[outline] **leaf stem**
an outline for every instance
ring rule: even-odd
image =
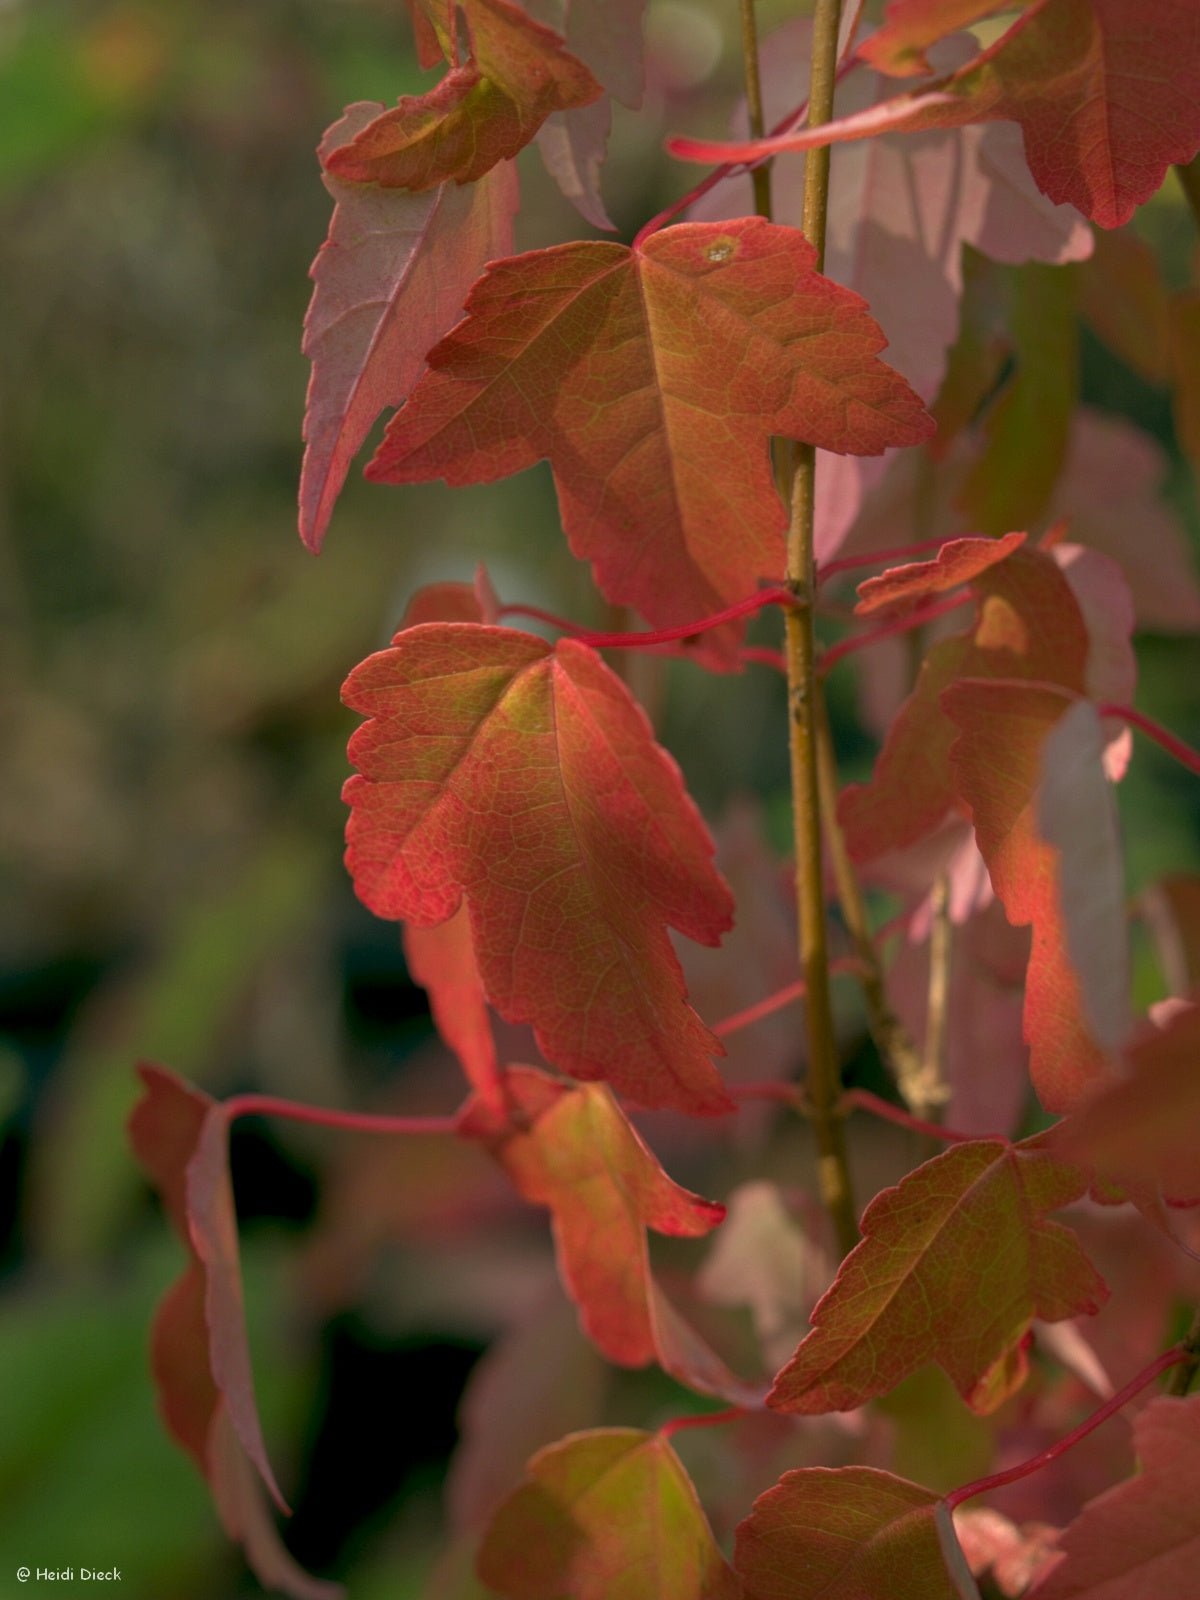
[[[851,1088],[843,1094],[843,1108],[858,1109],[925,1137],[944,1143],[967,1143],[983,1137],[1000,1137],[967,1134],[946,1127],[939,1123],[922,1119],[865,1089]]]
[[[904,560],[931,550],[939,550],[950,541],[948,537],[939,536],[934,538],[836,559],[821,566],[817,574],[818,584],[823,584],[836,575],[869,566],[882,565],[890,561]]]
[[[718,1037],[723,1039],[803,998],[806,992],[806,984],[801,978],[786,985],[752,1005],[713,1024],[710,1029]],[[861,961],[859,955],[834,959],[830,964],[830,977],[861,973]]]
[[[837,814],[839,787],[833,738],[823,694],[818,688],[817,700],[818,780],[823,820],[842,916],[855,947],[869,1030],[884,1064],[889,1068],[911,1112],[920,1117],[931,1108],[922,1088],[924,1063],[888,1000],[876,944],[872,936],[865,901]]]
[[[806,984],[809,1055],[807,1092],[818,1156],[818,1184],[843,1255],[855,1247],[858,1231],[842,1120],[837,1110],[841,1094],[840,1068],[830,1000],[829,965],[823,879],[821,811],[818,770],[818,685],[815,661],[814,614],[814,522],[816,451],[811,444],[798,444],[793,448],[786,584],[798,603],[785,613],[789,700],[789,737],[801,967]],[[810,127],[832,119],[841,0],[817,0],[813,21],[810,93],[807,122]],[[823,270],[829,189],[828,149],[810,153],[807,161],[801,228],[815,252],[815,269]]]
[[[689,1414],[670,1419],[662,1424],[656,1431],[661,1438],[669,1438],[676,1433],[689,1429],[723,1425],[737,1421],[749,1414],[746,1409],[738,1406],[712,1412]]]
[[[953,1491],[945,1497],[945,1504],[951,1511],[968,1499],[1027,1477],[1044,1467],[1078,1443],[1117,1412],[1164,1371],[1189,1359],[1186,1345],[1179,1345],[1165,1352],[1065,1436],[1027,1460],[1001,1472],[975,1481]]]
[[[746,646],[739,651],[739,659],[745,663],[755,663],[769,666],[786,677],[787,668],[786,659],[783,652],[766,647]]]
[[[497,611],[501,617],[517,615],[530,617],[561,629],[580,642],[595,648],[620,649],[638,649],[689,639],[772,606],[789,608],[795,605],[795,596],[788,588],[776,586],[761,589],[717,612],[689,622],[662,629],[627,632],[608,632],[588,630],[573,622],[537,607],[514,604],[503,604]]]
[[[223,1107],[228,1120],[249,1115],[271,1116],[346,1131],[390,1135],[456,1135],[460,1129],[458,1116],[432,1117],[409,1117],[347,1112],[311,1106],[261,1094],[244,1094],[225,1101]]]
[[[824,676],[844,657],[881,641],[886,638],[914,630],[974,600],[974,596],[967,592],[886,622],[868,632],[843,639],[823,653],[820,672]]]
[[[1153,740],[1177,761],[1195,775],[1200,776],[1200,754],[1158,723],[1131,707],[1108,703],[1098,705],[1097,710],[1101,716],[1112,716],[1120,718]]]

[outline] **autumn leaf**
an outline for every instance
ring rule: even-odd
[[[943,709],[960,730],[950,755],[958,792],[969,807],[978,843],[996,891],[1013,925],[1031,925],[1033,938],[1026,984],[1024,1028],[1031,1049],[1030,1074],[1041,1102],[1050,1112],[1067,1112],[1089,1088],[1112,1074],[1106,1053],[1116,1040],[1098,1040],[1087,1020],[1079,973],[1071,957],[1058,851],[1039,836],[1036,816],[1044,743],[1068,706],[1061,697],[1036,689],[960,681],[942,695]],[[1092,926],[1083,934],[1086,911],[1074,915],[1075,947],[1091,969],[1088,980],[1100,1026],[1112,1033],[1128,995],[1101,993],[1105,972],[1112,981],[1110,950],[1115,938],[1120,952],[1124,935]],[[1111,917],[1119,865],[1114,868],[1115,838],[1110,838],[1111,852],[1106,872],[1107,914]],[[1076,893],[1080,873],[1072,870]]]
[[[825,274],[864,297],[888,340],[887,358],[926,402],[933,402],[945,376],[947,351],[957,338],[969,264],[964,245],[995,262],[1015,265],[1032,261],[1059,264],[1088,258],[1093,248],[1092,231],[1073,208],[1053,204],[1035,187],[1024,158],[1019,129],[996,122],[985,126],[930,131],[918,138],[884,137],[834,147],[831,152]],[[762,50],[762,89],[766,121],[780,120],[807,94],[812,21],[799,17],[768,35]],[[772,207],[775,220],[799,227],[802,223],[806,157],[800,152],[778,157],[772,166]],[[708,221],[748,214],[754,209],[750,176],[740,173],[721,183],[689,211],[692,219]],[[844,112],[867,111],[895,87],[875,72],[857,69],[838,85],[838,106]],[[941,48],[938,61],[946,70],[964,64],[971,52],[964,40]],[[877,463],[857,460],[841,464],[870,474]],[[822,552],[827,559],[837,542],[824,528]],[[743,107],[736,120],[740,134],[748,127]]]
[[[854,1408],[895,1387],[904,1377],[933,1361],[941,1366],[973,1409],[988,1413],[1024,1382],[1024,1337],[1035,1316],[1049,1322],[1098,1310],[1108,1293],[1073,1233],[1045,1216],[1083,1195],[1087,1176],[1033,1148],[975,1140],[947,1150],[874,1198],[861,1219],[863,1237],[812,1314],[812,1330],[776,1379],[768,1404],[781,1411],[811,1414]]]
[[[428,992],[433,1020],[440,1036],[458,1058],[469,1081],[498,1110],[503,1104],[502,1080],[482,979],[478,970],[467,909],[464,904],[450,919],[433,927],[405,926],[404,951],[411,978]]]
[[[530,1068],[509,1068],[507,1089],[520,1116],[496,1120],[480,1103],[466,1109],[462,1132],[485,1141],[524,1198],[551,1210],[560,1278],[579,1311],[582,1327],[604,1356],[625,1366],[642,1366],[656,1360],[687,1384],[742,1401],[752,1396],[750,1388],[734,1378],[667,1302],[651,1277],[647,1230],[678,1237],[699,1237],[711,1231],[725,1217],[724,1207],[702,1199],[670,1181],[604,1086],[568,1086]]]
[[[1089,701],[1068,705],[1042,744],[1040,785],[1036,797],[1036,827],[1040,837],[1057,852],[1060,907],[1067,951],[1080,986],[1083,1012],[1092,1035],[1109,1052],[1119,1048],[1129,1031],[1131,971],[1123,855],[1112,787],[1104,771],[1104,735],[1100,716]]]
[[[361,773],[348,781],[347,861],[360,897],[378,914],[430,928],[452,915],[466,896],[478,966],[490,1001],[508,1021],[532,1021],[546,1058],[582,1079],[604,1079],[642,1104],[718,1114],[730,1104],[710,1059],[721,1047],[685,1003],[681,973],[666,932],[668,923],[701,943],[715,943],[730,924],[731,897],[712,865],[712,842],[669,757],[655,744],[643,713],[593,651],[568,639],[551,646],[516,630],[458,624],[429,624],[398,634],[394,645],[357,667],[344,688],[345,703],[370,719],[351,739],[350,757]]]
[[[1049,554],[1024,547],[976,576],[974,584],[982,599],[973,629],[934,645],[925,658],[914,689],[891,726],[869,784],[849,786],[840,800],[839,815],[851,852],[860,864],[908,847],[940,825],[948,812],[961,808],[948,759],[957,729],[942,707],[942,692],[959,678],[1018,677],[1053,682],[1080,694],[1085,688],[1089,642],[1084,618],[1067,579]]]
[[[1076,414],[1064,470],[1046,512],[1047,519],[1067,518],[1073,539],[1110,557],[1119,564],[1129,589],[1140,627],[1166,633],[1187,632],[1200,628],[1200,592],[1187,533],[1161,489],[1171,465],[1165,451],[1152,437],[1122,418],[1082,406]],[[1148,549],[1154,550],[1154,561],[1144,559]]]
[[[1116,1183],[1159,1193],[1176,1204],[1200,1204],[1200,1154],[1195,1133],[1200,1115],[1200,1006],[1183,1000],[1166,1002],[1154,1019],[1140,1027],[1124,1052],[1126,1076],[1101,1088],[1055,1130],[1056,1146],[1066,1158],[1087,1163]]]
[[[536,1454],[527,1465],[529,1480],[499,1508],[482,1541],[477,1566],[484,1583],[510,1600],[646,1600],[739,1600],[739,1584],[719,1551],[691,1481],[665,1437],[633,1429],[605,1429],[573,1435]]]
[[[642,29],[645,0],[532,0],[526,7],[538,21],[558,29],[571,52],[585,64],[605,90],[605,96],[585,106],[554,112],[543,124],[536,138],[545,166],[566,196],[593,226],[613,230],[600,194],[599,177],[611,128],[612,113],[609,95],[634,110],[641,104],[643,93]]]
[[[209,1483],[218,1512],[229,1536],[243,1545],[248,1561],[264,1585],[303,1600],[336,1600],[341,1587],[311,1578],[296,1565],[280,1540],[262,1493],[260,1478],[281,1510],[288,1510],[268,1462],[255,1401],[246,1332],[234,1207],[227,1160],[227,1119],[222,1105],[158,1066],[139,1066],[145,1091],[131,1117],[128,1130],[135,1155],[158,1190],[172,1222],[192,1259],[160,1305],[152,1332],[151,1361],[163,1417],[173,1437],[190,1454]]]
[[[430,370],[392,421],[367,476],[400,484],[442,477],[452,484],[494,481],[550,458],[565,529],[575,555],[592,562],[597,582],[609,600],[634,606],[658,626],[700,619],[751,592],[760,578],[782,572],[784,511],[773,482],[767,443],[772,434],[805,440],[831,450],[871,453],[926,437],[932,427],[917,397],[878,357],[883,338],[858,298],[815,273],[813,251],[798,231],[749,218],[722,225],[686,224],[653,233],[638,250],[604,242],[569,244],[494,263],[469,297],[467,317],[429,354]]]
[[[1190,0],[1163,0],[1149,9],[1139,0],[1034,0],[1004,35],[970,62],[949,75],[871,109],[821,126],[771,139],[723,144],[673,138],[668,146],[676,156],[699,161],[753,161],[780,153],[893,132],[917,132],[999,119],[1018,122],[1024,132],[1026,156],[1037,185],[1054,201],[1070,203],[1103,227],[1120,227],[1160,187],[1169,164],[1189,162],[1200,147],[1200,17]],[[980,14],[980,9],[966,1],[964,9]]]
[[[1004,7],[1003,0],[888,0],[882,26],[860,46],[860,55],[879,70],[895,76],[911,76],[929,72],[931,68],[926,53],[929,47],[955,31],[966,28]]]
[[[745,1600],[979,1600],[978,1591],[956,1539],[948,1510],[936,1495],[890,1473],[864,1466],[812,1468],[787,1472],[777,1485],[756,1499],[751,1514],[738,1526],[734,1568],[745,1584]]]
[[[1019,1526],[991,1507],[955,1510],[954,1519],[955,1532],[971,1571],[976,1577],[986,1573],[1003,1595],[1014,1600],[1025,1593],[1034,1577],[1052,1560],[1058,1537],[1058,1529],[1044,1523]]]
[[[428,991],[432,1018],[442,1040],[458,1058],[468,1080],[494,1113],[503,1114],[505,1106],[502,1069],[499,1065],[483,981],[477,963],[467,907],[463,904],[448,920],[433,927],[405,926],[403,938],[405,957],[412,979]],[[444,583],[425,586],[412,595],[401,625],[405,630],[425,622],[495,622],[496,607],[489,594],[486,572],[481,568],[475,585]]]
[[[1188,535],[1162,490],[1171,465],[1167,454],[1152,437],[1123,418],[1083,406],[1074,415],[1065,462],[1051,498],[1036,525],[1038,532],[1064,520],[1069,526],[1070,540],[1105,556],[1119,566],[1130,592],[1138,625],[1156,632],[1189,632],[1200,626],[1200,597]],[[898,452],[882,481],[861,505],[834,509],[839,553],[861,555],[934,537],[947,539],[976,533],[961,505],[962,486],[980,457],[978,439],[960,432],[947,455],[932,462],[926,450]],[[863,657],[859,670],[874,671],[874,661],[887,651],[887,642]],[[847,534],[840,520],[848,515],[853,525]],[[1145,560],[1145,550],[1153,548],[1154,561]],[[828,463],[842,463],[842,458],[830,457]]]
[[[470,60],[451,67],[439,84],[425,95],[402,97],[395,107],[383,112],[325,157],[328,171],[346,182],[421,191],[449,182],[471,184],[528,144],[551,112],[596,101],[603,90],[585,66],[565,49],[561,38],[508,0],[460,0],[471,40]],[[422,6],[449,59],[455,55],[447,21],[454,10],[432,0]]]
[[[419,196],[348,184],[326,172],[324,182],[336,203],[328,235],[311,269],[315,287],[305,322],[303,351],[312,363],[304,427],[306,446],[300,486],[300,533],[312,550],[320,550],[330,516],[352,461],[381,411],[399,405],[414,387],[428,351],[459,317],[469,289],[489,260],[509,252],[518,195],[515,167],[503,162],[468,190],[445,186]],[[354,105],[326,134],[319,152],[324,159],[341,147],[382,108],[368,103]]]
[[[517,1322],[492,1343],[472,1370],[457,1413],[458,1440],[446,1478],[445,1503],[452,1526],[460,1533],[482,1529],[504,1497],[521,1479],[528,1456],[567,1433],[585,1429],[601,1411],[611,1371],[579,1330],[574,1310],[551,1284],[548,1294],[535,1298]]]
[[[832,1264],[820,1240],[820,1226],[804,1228],[790,1213],[776,1184],[760,1180],[742,1184],[730,1197],[728,1213],[696,1282],[702,1298],[716,1305],[748,1307],[759,1343],[770,1366],[777,1367],[787,1359],[816,1301],[832,1274]]]
[[[941,546],[933,560],[890,568],[878,576],[867,579],[858,586],[859,599],[855,609],[855,615],[864,616],[893,611],[899,612],[970,581],[1005,559],[1025,542],[1025,533],[1013,532],[999,538],[967,538],[948,541]]]
[[[1047,1110],[1065,1111],[1086,1086],[1107,1075],[1105,1058],[1084,1021],[1078,979],[1065,949],[1055,853],[1037,834],[1033,815],[1042,740],[1073,697],[1092,693],[1122,700],[1113,687],[1128,691],[1130,607],[1116,568],[1095,554],[1062,547],[1053,554],[1021,548],[973,580],[983,599],[974,633],[946,639],[930,649],[912,693],[891,726],[869,785],[849,787],[838,809],[852,854],[862,863],[909,848],[938,828],[950,812],[971,814],[980,850],[1011,922],[1034,929],[1024,1014],[1033,1083]],[[1060,685],[1066,694],[1024,693],[1015,681]],[[1010,702],[1030,715],[999,723]],[[990,679],[1003,679],[1009,688],[988,688]]]
[[[1134,1441],[1140,1472],[1089,1503],[1059,1538],[1063,1557],[1035,1587],[1030,1600],[1127,1600],[1133,1596],[1184,1596],[1193,1592],[1200,1542],[1200,1395],[1181,1399],[1163,1396],[1155,1399],[1133,1419]]]

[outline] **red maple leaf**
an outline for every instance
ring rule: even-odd
[[[668,1177],[604,1086],[568,1086],[530,1068],[512,1067],[505,1082],[517,1118],[496,1119],[480,1101],[467,1106],[461,1131],[486,1142],[525,1199],[551,1209],[560,1276],[589,1337],[609,1359],[633,1367],[656,1361],[689,1386],[743,1402],[759,1403],[761,1392],[735,1378],[665,1298],[651,1274],[647,1229],[675,1237],[702,1237],[723,1221],[725,1208],[684,1190]]]
[[[489,260],[510,250],[518,193],[515,167],[502,163],[468,190],[446,185],[420,196],[349,184],[327,173],[324,181],[336,202],[327,237],[310,271],[315,286],[305,321],[303,352],[313,362],[304,425],[306,447],[300,482],[300,533],[309,548],[319,550],[336,500],[353,459],[382,410],[399,405],[417,383],[427,352],[458,318],[470,287]],[[377,105],[360,102],[326,132],[320,154],[340,149],[380,111]]]
[[[941,546],[934,560],[887,569],[880,575],[867,579],[858,586],[859,599],[854,614],[861,616],[908,609],[923,601],[973,580],[988,569],[1002,561],[1025,541],[1025,533],[1013,532],[998,539],[970,538],[950,540]]]
[[[1092,1500],[1059,1538],[1063,1558],[1035,1588],[1030,1600],[1131,1600],[1135,1596],[1183,1597],[1194,1592],[1200,1537],[1200,1397],[1181,1399],[1161,1397],[1151,1402],[1133,1421],[1135,1449],[1140,1468],[1139,1474]]]
[[[1033,939],[1026,981],[1024,1022],[1034,1086],[1046,1110],[1067,1112],[1089,1088],[1112,1075],[1105,1049],[1113,1050],[1123,1033],[1129,983],[1124,951],[1124,899],[1114,825],[1104,859],[1070,859],[1069,892],[1078,899],[1099,883],[1106,896],[1098,926],[1088,926],[1088,908],[1064,912],[1064,877],[1060,850],[1044,839],[1036,817],[1043,778],[1043,753],[1070,702],[1041,690],[979,682],[953,684],[942,696],[943,708],[960,730],[950,755],[958,791],[970,809],[977,842],[1011,924],[1032,927]],[[1106,829],[1108,801],[1101,792],[1097,812],[1086,817],[1085,827]],[[1106,786],[1098,760],[1099,733],[1096,729],[1095,786]],[[1120,947],[1114,960],[1107,955],[1114,927]],[[1093,1004],[1087,1007],[1080,972],[1086,973]]]
[[[666,933],[668,924],[701,943],[715,944],[731,924],[731,896],[712,864],[713,844],[669,757],[654,741],[645,715],[592,649],[568,639],[551,646],[516,630],[463,624],[427,624],[397,634],[394,645],[357,667],[344,688],[345,703],[371,718],[351,740],[350,754],[361,775],[348,781],[347,862],[360,897],[378,914],[428,928],[444,921],[467,899],[476,958],[489,1000],[508,1021],[531,1021],[547,1059],[583,1079],[604,1079],[643,1104],[719,1114],[731,1105],[710,1058],[722,1048],[686,1004],[682,974]]]
[[[859,54],[879,70],[895,76],[917,75],[931,70],[926,54],[929,46],[1001,9],[1004,0],[888,0],[882,26],[859,46]]]
[[[183,1274],[161,1300],[151,1340],[151,1362],[162,1412],[170,1432],[195,1461],[209,1483],[220,1517],[230,1537],[243,1544],[248,1561],[265,1587],[282,1590],[297,1600],[336,1600],[341,1587],[311,1578],[293,1561],[279,1538],[263,1495],[262,1482],[280,1508],[287,1509],[270,1467],[257,1412],[246,1333],[235,1213],[227,1159],[227,1119],[223,1106],[158,1066],[143,1065],[138,1069],[146,1090],[130,1118],[129,1132],[135,1155],[159,1191],[172,1222],[191,1258]]]
[[[1200,1155],[1196,1135],[1200,1110],[1200,1005],[1172,1000],[1157,1021],[1140,1028],[1124,1052],[1129,1075],[1102,1088],[1055,1130],[1059,1147],[1069,1159],[1089,1162],[1112,1181],[1162,1195],[1171,1202],[1200,1204]]]
[[[1019,122],[1024,132],[1027,161],[1040,188],[1055,201],[1070,203],[1103,227],[1119,227],[1159,188],[1170,163],[1188,163],[1200,148],[1200,14],[1190,0],[1161,0],[1149,7],[1141,0],[1033,0],[1009,30],[976,58],[948,76],[851,117],[772,139],[723,144],[676,138],[669,143],[674,154],[698,161],[754,161],[771,155],[891,132],[912,132],[999,119]],[[931,15],[980,14],[995,8],[963,1],[961,6],[935,8]]]
[[[803,440],[840,452],[873,453],[928,437],[933,425],[909,386],[877,358],[884,340],[859,297],[815,273],[813,250],[798,231],[751,218],[723,224],[687,224],[655,232],[636,250],[605,242],[571,244],[495,262],[470,294],[466,317],[429,355],[430,370],[393,420],[367,475],[378,482],[405,483],[442,477],[452,484],[490,482],[550,459],[566,533],[576,555],[592,561],[597,583],[611,601],[631,604],[658,626],[699,619],[750,593],[760,578],[782,573],[784,510],[775,488],[767,445],[772,434]]]
[[[451,69],[436,87],[424,95],[402,97],[396,106],[382,113],[326,158],[327,169],[341,180],[421,191],[451,181],[462,184],[476,181],[500,161],[514,156],[531,141],[547,117],[556,111],[588,104],[601,96],[602,87],[583,64],[565,49],[560,35],[536,22],[510,0],[461,0],[471,40],[470,60]],[[454,8],[429,1],[423,9],[448,58],[455,59],[448,20]]]

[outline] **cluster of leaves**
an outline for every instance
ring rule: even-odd
[[[1134,623],[1184,630],[1200,623],[1200,595],[1170,522],[1144,573],[1138,536],[1070,503],[1068,462],[1124,446],[1075,409],[1076,301],[1093,231],[1119,227],[1200,144],[1200,20],[1191,5],[1111,0],[1028,0],[1005,28],[997,0],[891,0],[883,26],[857,44],[860,7],[848,7],[838,68],[857,110],[803,131],[792,107],[775,135],[718,147],[676,139],[677,154],[747,166],[833,142],[873,141],[834,165],[829,274],[798,227],[736,212],[737,172],[700,188],[690,220],[653,219],[629,246],[589,240],[512,256],[518,154],[531,140],[588,221],[607,224],[598,183],[612,97],[637,105],[639,6],[411,0],[420,59],[443,74],[427,94],[348,109],[319,150],[335,209],[304,336],[312,367],[301,496],[301,536],[318,549],[349,466],[382,410],[397,406],[367,476],[383,483],[487,483],[549,460],[567,540],[606,600],[646,619],[644,635],[567,634],[555,643],[516,628],[487,580],[421,590],[393,642],[350,674],[343,698],[364,720],[351,741],[347,865],[364,903],[404,926],[408,960],[471,1087],[460,1111],[428,1122],[325,1116],[330,1124],[457,1141],[496,1162],[521,1198],[550,1212],[560,1281],[592,1346],[616,1366],[650,1365],[731,1408],[705,1420],[784,1429],[794,1467],[752,1501],[728,1561],[671,1437],[684,1425],[588,1428],[548,1445],[470,1531],[478,1575],[441,1592],[535,1599],[977,1596],[976,1577],[1045,1600],[1184,1592],[1200,1462],[1200,1398],[1156,1398],[1135,1423],[1142,1474],[1088,1506],[1065,1532],[952,1512],[1056,1457],[1074,1434],[987,1479],[933,1490],[897,1475],[873,1405],[939,1368],[975,1418],[1015,1417],[1029,1391],[1035,1338],[1068,1374],[1030,1401],[1042,1427],[1072,1382],[1105,1398],[1091,1426],[1193,1352],[1173,1346],[1117,1393],[1078,1320],[1100,1315],[1111,1290],[1086,1241],[1101,1207],[1131,1206],[1172,1248],[1182,1209],[1200,1203],[1194,895],[1171,898],[1171,937],[1190,951],[1168,1002],[1141,1019],[1131,1009],[1129,918],[1113,790],[1131,759]],[[855,874],[899,896],[902,947],[887,966],[868,934],[856,952],[878,1042],[912,1107],[948,1102],[947,1149],[877,1192],[833,1281],[772,1187],[734,1195],[730,1213],[673,1182],[630,1120],[630,1107],[718,1119],[755,1094],[804,1106],[787,1084],[735,1086],[717,1070],[723,1032],[697,1015],[672,934],[712,947],[751,911],[716,870],[713,839],[627,682],[601,658],[605,646],[674,651],[717,673],[773,659],[743,638],[752,611],[790,605],[773,439],[817,449],[820,578],[901,559],[864,583],[821,667],[905,633],[928,646],[866,782],[846,787],[825,824],[850,932]],[[264,1582],[304,1599],[328,1594],[283,1549],[263,1489],[283,1509],[255,1410],[227,1156],[229,1120],[264,1105],[212,1101],[161,1068],[147,1068],[132,1139],[190,1254],[156,1324],[153,1362],[168,1426],[207,1475],[223,1521]],[[1196,297],[1167,295],[1129,240],[1089,261],[1085,313],[1100,334],[1172,387],[1183,447],[1196,445]],[[749,1305],[761,1335],[760,1369],[744,1377],[704,1312],[690,1313],[650,1258],[649,1233],[698,1239],[721,1227],[699,1286],[711,1303]],[[808,41],[789,27],[770,56],[767,97],[799,82]],[[846,1418],[836,1467],[813,1463],[795,1418]],[[1150,349],[1111,291],[1135,281],[1151,325],[1180,331]],[[490,1014],[529,1028],[536,1066],[505,1060]],[[1148,471],[1122,475],[1116,514],[1132,520],[1155,486]],[[797,207],[795,174],[779,164],[776,217]],[[902,1063],[919,1050],[937,1082],[915,1089]],[[1028,1084],[1046,1116],[1017,1138]],[[887,79],[933,71],[932,82],[894,96]],[[800,1300],[811,1324],[797,1341],[783,1307]]]

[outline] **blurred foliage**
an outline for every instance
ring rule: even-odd
[[[329,212],[311,152],[346,101],[411,92],[419,82],[398,0],[2,0],[0,10],[0,436],[0,588],[5,780],[0,796],[4,905],[0,923],[0,1124],[5,1278],[0,1306],[0,1582],[18,1563],[119,1565],[126,1600],[253,1594],[188,1464],[160,1432],[144,1358],[151,1308],[178,1265],[164,1227],[128,1160],[123,1133],[137,1055],[156,1057],[218,1093],[248,1086],[338,1105],[387,1101],[445,1110],[459,1093],[453,1073],[427,1051],[423,1001],[407,983],[395,933],[358,909],[338,869],[348,717],[337,700],[344,673],[386,638],[418,582],[467,575],[485,558],[500,592],[598,623],[607,616],[561,539],[544,470],[483,490],[374,490],[351,478],[320,562],[301,551],[293,526],[305,368],[298,349],[310,263]],[[403,1410],[380,1367],[389,1428],[360,1394],[361,1454],[381,1483],[371,1516],[319,1530],[320,1507],[305,1502],[299,1542],[338,1571],[355,1562],[360,1600],[421,1595],[430,1569],[449,1416],[473,1353],[503,1321],[501,1283],[487,1284],[487,1245],[449,1257],[485,1285],[485,1309],[464,1324],[455,1285],[401,1257],[385,1288],[365,1285],[372,1339],[468,1340],[458,1356],[428,1370],[432,1432]],[[352,1446],[328,1443],[327,1403],[367,1345],[353,1338],[332,1365],[327,1323],[339,1309],[285,1267],[290,1244],[251,1221],[246,1258],[265,1422],[288,1483],[346,1470]],[[606,187],[615,217],[630,230],[688,183],[660,154],[664,125],[720,132],[738,88],[735,17],[715,0],[659,0],[649,21],[659,83],[646,118],[618,115]],[[712,679],[676,665],[649,674],[663,732],[710,814],[747,788],[778,818],[786,782],[782,690],[760,677]],[[1155,752],[1141,753],[1123,795],[1134,885],[1198,862],[1195,790]],[[290,1129],[235,1142],[235,1175],[244,1216],[307,1215],[326,1137]],[[1200,678],[1195,645],[1155,639],[1143,650],[1143,705],[1194,738]],[[1085,346],[1084,391],[1167,435],[1166,409],[1098,347]],[[528,153],[520,247],[576,237],[585,231]],[[400,1232],[455,1241],[462,1222],[433,1182],[408,1207]],[[1188,240],[1169,197],[1147,211],[1146,228],[1178,277]],[[846,684],[835,695],[843,731],[865,753]],[[461,1207],[472,1221],[496,1201],[487,1183]],[[540,1253],[528,1279],[543,1287],[544,1233],[517,1230]],[[625,1379],[653,1407],[672,1386]],[[468,1594],[468,1577],[445,1570],[442,1593]],[[1193,487],[1179,468],[1178,499],[1194,518]]]

